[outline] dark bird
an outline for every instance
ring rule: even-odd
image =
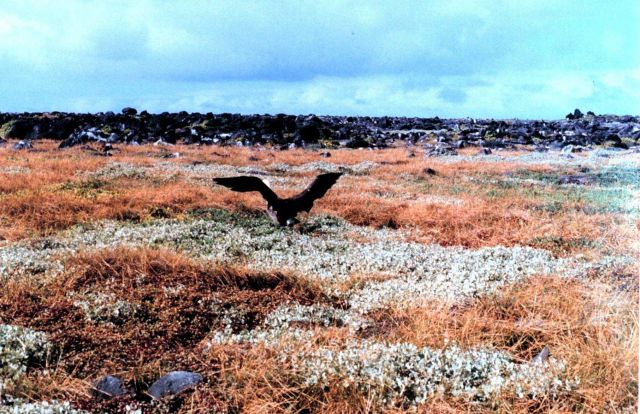
[[[320,175],[303,191],[297,195],[289,198],[283,199],[279,198],[260,178],[252,176],[243,176],[223,178],[214,178],[214,182],[218,184],[229,188],[234,191],[243,192],[250,192],[255,191],[260,192],[263,197],[268,203],[267,213],[272,220],[277,224],[281,226],[292,226],[298,222],[295,217],[300,212],[309,212],[313,205],[314,201],[324,196],[329,189],[334,185],[342,173],[328,173]]]

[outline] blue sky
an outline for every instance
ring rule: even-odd
[[[577,107],[597,113],[640,114],[640,1],[548,1],[544,0],[494,1],[439,0],[431,1],[180,1],[158,0],[114,1],[62,0],[58,1],[0,0],[0,112],[56,110],[86,112],[117,110],[127,105],[152,112],[173,111],[369,115],[512,118],[560,118]]]

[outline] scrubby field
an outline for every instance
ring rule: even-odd
[[[380,150],[332,150],[329,159],[317,151],[206,147],[123,146],[111,157],[101,157],[81,148],[58,150],[53,142],[39,141],[30,152],[0,147],[0,401],[0,412],[265,412],[454,412],[527,411],[633,412],[637,410],[640,153],[600,150],[571,155],[515,151],[476,156],[477,149],[463,150],[459,156],[427,158],[418,147],[413,157],[403,148]],[[330,170],[346,173],[297,228],[275,228],[262,212],[265,203],[257,193],[235,193],[211,183],[214,177],[248,174],[263,177],[281,195],[291,195],[305,187],[316,174]],[[194,388],[161,401],[152,401],[145,391],[160,376],[175,369],[200,373],[204,381]],[[124,379],[132,396],[102,401],[91,395],[92,383],[107,373]],[[534,358],[547,346],[550,358]]]

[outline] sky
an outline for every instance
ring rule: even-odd
[[[558,119],[577,108],[598,113],[640,115],[640,0],[530,0],[334,1],[315,0],[197,1],[143,0],[127,1],[57,0],[0,0],[0,112],[47,111],[99,112],[131,107],[155,113],[166,111],[290,114]]]

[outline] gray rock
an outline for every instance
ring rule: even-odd
[[[174,145],[165,141],[161,138],[156,141],[155,141],[153,145],[156,146],[172,146]]]
[[[30,141],[21,140],[13,146],[13,150],[18,150],[29,149],[33,148],[33,147]]]
[[[604,145],[625,148],[640,140],[640,116],[595,115],[590,111],[585,117],[580,110],[575,110],[564,119],[547,121],[539,120],[448,119],[432,118],[316,116],[275,115],[205,114],[184,112],[153,114],[143,111],[138,116],[136,108],[126,107],[119,113],[109,112],[93,114],[51,113],[24,113],[14,114],[0,113],[0,137],[21,140],[48,138],[64,141],[73,136],[63,147],[91,141],[96,141],[153,143],[160,137],[171,145],[180,140],[185,144],[241,143],[245,147],[270,142],[286,148],[292,142],[299,146],[304,146],[303,142],[314,143],[324,137],[351,148],[381,147],[398,138],[412,144],[431,142],[434,138],[440,145],[446,144],[453,149],[463,145],[477,145],[495,147],[511,147],[516,144],[549,146],[551,150],[559,150],[568,145],[579,147],[590,145]]]
[[[560,184],[570,184],[583,185],[594,184],[596,181],[596,177],[592,175],[582,174],[577,174],[573,175],[564,175],[559,177],[558,182]]]
[[[434,147],[425,147],[425,156],[429,157],[440,156],[453,156],[458,155],[457,151],[453,148],[443,145],[438,145]]]
[[[77,131],[73,133],[59,144],[59,148],[69,148],[74,146],[92,141],[105,141],[99,134],[96,128],[89,128],[89,129]]]
[[[159,379],[152,384],[148,391],[149,395],[156,399],[160,399],[166,396],[179,394],[181,392],[202,382],[203,378],[200,374],[184,371],[172,371]]]
[[[536,364],[540,364],[544,362],[549,358],[550,354],[550,349],[546,346],[533,358],[532,363]]]
[[[106,375],[97,381],[93,387],[92,392],[93,396],[98,399],[108,399],[123,396],[130,394],[123,381],[119,378],[110,375]]]
[[[125,115],[132,116],[136,115],[138,111],[134,108],[130,107],[126,107],[121,110],[121,113]]]
[[[211,145],[220,141],[218,138],[214,138],[206,137],[200,140],[200,144],[203,145]]]

